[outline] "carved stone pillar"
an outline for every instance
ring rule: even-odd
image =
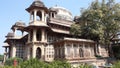
[[[36,21],[37,11],[38,10],[34,10],[34,21]]]
[[[16,57],[16,48],[14,44],[12,47],[11,45],[11,56],[12,58]]]
[[[31,41],[35,42],[36,40],[36,34],[37,30],[35,28],[33,31],[33,40]]]
[[[34,45],[32,47],[32,58],[36,58],[36,49]]]
[[[67,58],[67,49],[66,45],[67,45],[65,41],[64,48],[65,54],[64,52],[65,58]]]
[[[44,21],[45,17],[44,11],[42,9],[41,13],[42,11],[42,21]]]
[[[42,35],[41,33],[42,37],[41,35],[41,41],[44,42],[45,42],[45,30],[43,28],[41,31]]]

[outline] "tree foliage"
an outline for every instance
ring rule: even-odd
[[[82,10],[80,18],[78,20],[80,21],[76,23],[78,24],[73,24],[77,26],[77,27],[72,26],[71,29],[75,29],[75,31],[73,30],[70,32],[73,33],[75,35],[81,35],[81,37],[88,39],[93,39],[91,40],[100,41],[98,42],[105,44],[103,45],[108,45],[110,44],[110,40],[113,35],[114,35],[119,31],[120,27],[119,24],[120,26],[120,4],[114,2],[114,0],[106,0],[108,1],[102,0],[102,2],[97,1],[93,1],[89,7],[89,8]]]

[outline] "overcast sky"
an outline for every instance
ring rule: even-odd
[[[16,22],[20,20],[26,23],[27,25],[29,22],[29,17],[30,19],[29,14],[29,13],[24,10],[29,7],[34,0],[1,0],[0,3],[0,54],[3,54],[4,50],[2,47],[4,44],[5,37],[9,31],[10,33],[11,31],[11,29],[10,29],[12,25]],[[52,7],[56,5],[59,6],[63,7],[69,10],[73,15],[73,16],[80,15],[80,9],[83,8],[87,8],[93,0],[41,0],[44,2],[45,6],[49,8],[50,7]],[[120,2],[120,0],[116,0],[116,2]]]

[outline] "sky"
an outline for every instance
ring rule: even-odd
[[[29,14],[25,9],[29,7],[32,3],[34,0],[1,0],[0,3],[0,54],[3,54],[4,52],[4,48],[1,47],[4,45],[4,41],[6,38],[4,37],[8,34],[7,33],[12,31],[11,28],[12,25],[16,23],[16,22],[21,20],[22,21],[26,23],[27,25],[29,22],[29,18],[30,18]],[[90,5],[92,1],[95,1],[93,0],[42,0],[40,1],[44,2],[45,6],[49,8],[55,6],[55,5],[63,7],[69,10],[73,15],[73,16],[80,15],[80,9],[82,8],[86,8]],[[116,2],[120,2],[120,0],[116,0]]]

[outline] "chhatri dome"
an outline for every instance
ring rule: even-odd
[[[63,7],[57,6],[55,6],[48,9],[51,11],[55,11],[56,13],[56,18],[60,19],[69,20],[67,21],[72,21],[73,19],[73,17],[70,11],[67,9]]]

